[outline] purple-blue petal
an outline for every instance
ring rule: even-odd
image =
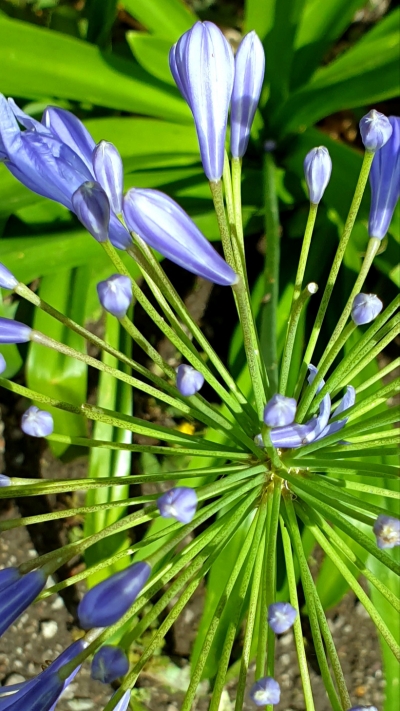
[[[296,400],[279,394],[275,394],[266,405],[264,409],[263,419],[265,424],[270,427],[286,426],[292,424],[295,418],[297,404]]]
[[[194,489],[187,487],[175,487],[165,493],[157,499],[157,505],[161,515],[164,518],[174,518],[182,523],[187,523],[191,522],[196,512],[198,502],[196,493]]]
[[[30,340],[30,336],[32,329],[24,324],[17,321],[6,318],[0,317],[0,344],[15,344],[28,342]]]
[[[123,182],[123,166],[120,154],[117,149],[112,143],[105,141],[101,141],[96,147],[93,153],[93,166],[96,179],[103,189],[108,197],[111,208],[116,214],[122,214]]]
[[[3,355],[0,352],[0,374],[1,374],[5,371],[7,366],[6,361]]]
[[[304,169],[305,177],[309,193],[310,202],[314,204],[318,204],[322,198],[326,188],[329,182],[332,170],[332,162],[327,148],[322,145],[311,150],[306,156],[304,160]]]
[[[42,410],[35,406],[30,406],[22,416],[21,425],[21,429],[26,434],[35,437],[45,437],[51,434],[54,428],[54,423],[52,415],[49,412]]]
[[[116,274],[97,284],[97,291],[100,302],[104,309],[119,319],[124,318],[132,300],[132,283],[129,277],[120,274]]]
[[[376,520],[373,527],[373,531],[376,537],[377,546],[381,549],[390,549],[400,545],[400,520],[391,516],[383,515],[379,515]]]
[[[108,684],[125,675],[129,669],[129,662],[125,653],[120,647],[108,645],[104,645],[94,655],[91,667],[91,674],[92,678],[106,684]]]
[[[297,611],[290,603],[278,602],[268,606],[268,623],[275,634],[283,634],[291,628],[297,616]]]
[[[397,202],[400,196],[400,117],[390,116],[389,120],[393,130],[392,134],[386,145],[376,153],[373,160],[370,173],[371,195],[371,205],[369,219],[369,235],[382,240],[389,228]]]
[[[237,50],[235,57],[235,73],[231,104],[231,114],[230,119],[231,131],[230,144],[233,157],[242,158],[246,151],[249,142],[250,132],[259,100],[263,83],[265,67],[265,56],[262,44],[256,33],[252,31],[243,38]]]
[[[42,123],[52,134],[57,139],[68,146],[79,156],[91,173],[93,172],[92,163],[92,154],[96,144],[93,138],[80,120],[75,115],[68,111],[57,107],[50,106],[45,109],[42,119]]]
[[[194,395],[200,390],[204,383],[204,376],[198,371],[191,366],[186,364],[181,364],[177,369],[177,373],[176,384],[179,391],[183,396],[188,397]]]
[[[392,127],[387,117],[383,114],[373,109],[361,119],[359,124],[362,140],[366,149],[373,152],[380,150],[387,142],[392,134]]]
[[[100,243],[108,240],[110,217],[110,207],[108,198],[105,192],[99,183],[92,181],[86,181],[79,186],[72,196],[72,207],[79,220],[93,237]]]
[[[14,567],[7,567],[0,570],[0,591],[4,590],[7,587],[21,578],[21,574],[19,572],[18,568]]]
[[[352,306],[351,315],[354,323],[358,326],[370,323],[376,318],[383,308],[383,302],[374,294],[366,294],[358,293],[354,299]]]
[[[2,635],[6,630],[34,600],[44,587],[47,578],[41,569],[37,569],[19,578],[7,586],[7,595],[0,595],[0,635]]]
[[[274,705],[279,703],[280,699],[280,687],[277,681],[271,677],[263,677],[255,682],[250,689],[249,695],[254,704],[258,706]]]
[[[0,263],[0,287],[7,289],[14,289],[18,282],[14,275],[10,272],[4,264]]]
[[[11,485],[11,480],[7,475],[1,474],[0,475],[0,488],[2,487],[6,487]],[[0,361],[1,359],[1,353],[0,355]]]

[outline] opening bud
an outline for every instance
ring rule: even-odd
[[[363,325],[371,322],[376,318],[383,308],[383,303],[375,294],[365,294],[359,293],[354,299],[352,307],[351,315],[354,322],[357,326]]]
[[[279,703],[280,699],[280,687],[277,681],[271,677],[263,677],[254,683],[249,693],[249,696],[256,706],[264,706],[269,704],[274,705]]]
[[[108,237],[110,218],[110,206],[108,197],[99,183],[92,181],[86,181],[72,194],[72,202],[73,208],[78,218],[91,235],[99,242],[106,242]]]
[[[374,152],[382,148],[388,141],[392,134],[392,127],[388,118],[383,114],[373,109],[360,120],[359,126],[363,143],[367,151]]]
[[[102,140],[96,147],[93,153],[93,166],[96,178],[98,182],[105,192],[108,198],[112,210],[118,215],[122,213],[123,181],[123,166],[121,157],[116,147],[112,143]]]
[[[284,633],[291,628],[297,616],[297,610],[289,603],[278,602],[268,606],[268,623],[275,634],[280,634]]]
[[[183,396],[188,397],[194,395],[200,390],[204,383],[204,376],[198,371],[188,364],[181,364],[177,369],[177,375],[176,384],[179,391]]]
[[[130,278],[124,275],[114,274],[106,280],[98,283],[97,288],[98,296],[101,304],[105,310],[120,319],[125,316],[132,300],[132,284]]]
[[[174,518],[182,523],[187,523],[191,522],[196,512],[197,504],[197,496],[195,490],[188,487],[177,487],[168,491],[156,500],[160,513],[163,518]]]
[[[289,425],[293,423],[295,417],[297,405],[296,400],[276,393],[265,406],[263,418],[265,424],[270,427],[275,427]]]
[[[104,645],[95,654],[92,662],[91,671],[92,678],[106,684],[108,684],[123,676],[128,672],[129,666],[129,661],[124,651],[119,647],[108,645]]]
[[[314,204],[318,204],[322,198],[326,188],[329,182],[332,170],[332,162],[327,148],[322,145],[311,150],[306,156],[304,162],[304,169],[305,177],[309,193],[310,202]]]
[[[40,410],[37,406],[30,406],[22,416],[21,425],[21,429],[26,434],[35,437],[45,437],[49,435],[53,432],[54,426],[53,417],[49,412]]]
[[[400,520],[396,518],[384,515],[379,515],[374,524],[373,529],[376,538],[377,546],[381,549],[388,548],[390,549],[400,545]]]

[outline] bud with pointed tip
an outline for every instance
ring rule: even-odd
[[[292,424],[294,420],[296,412],[297,404],[296,400],[276,393],[265,406],[263,419],[265,424],[270,427],[284,426]]]
[[[279,703],[280,699],[280,687],[277,681],[271,677],[263,677],[255,682],[251,688],[249,695],[256,706],[274,705]]]
[[[21,578],[21,574],[19,572],[18,568],[14,567],[7,567],[0,570],[0,591],[4,590],[7,587]],[[0,475],[3,476],[5,475]]]
[[[382,148],[390,138],[393,130],[388,118],[383,114],[373,109],[360,120],[359,126],[363,143],[367,151],[374,152]]]
[[[376,295],[359,293],[354,299],[352,307],[351,315],[354,322],[357,326],[363,325],[371,322],[376,318],[383,308],[383,303]]]
[[[131,279],[125,275],[115,274],[107,279],[97,284],[97,290],[99,299],[101,304],[105,310],[120,319],[125,316],[132,301],[132,286]]]
[[[329,182],[332,170],[332,162],[327,148],[322,145],[311,150],[306,156],[304,162],[304,167],[305,177],[309,193],[310,202],[314,204],[318,204],[322,198],[326,188]]]
[[[400,545],[400,520],[391,516],[379,515],[374,524],[373,530],[377,540],[377,546],[381,549],[389,548],[390,549]]]
[[[108,684],[125,675],[129,669],[129,662],[125,653],[120,647],[108,645],[104,645],[94,655],[91,667],[91,674],[92,678],[106,684]]]
[[[174,518],[182,523],[187,523],[191,522],[196,512],[197,504],[197,496],[194,489],[187,487],[175,487],[167,492],[157,499],[157,503],[160,513],[163,518]]]
[[[16,344],[28,342],[30,340],[31,328],[20,322],[11,319],[0,317],[0,344]]]
[[[4,372],[7,366],[4,356],[0,353],[0,374]]]
[[[247,148],[251,129],[261,92],[264,77],[265,65],[265,56],[262,44],[255,31],[251,31],[242,39],[235,56],[235,75],[232,96],[230,121],[231,125],[231,133],[230,142],[232,157],[237,158],[242,158]]]
[[[275,634],[282,634],[289,630],[292,626],[297,616],[297,611],[290,603],[278,602],[268,606],[268,623]]]
[[[0,264],[0,286],[1,288],[13,290],[18,283],[18,280],[14,276],[1,262]]]
[[[108,198],[105,192],[99,183],[92,181],[86,181],[76,190],[72,196],[72,202],[73,208],[79,220],[93,237],[100,243],[108,241],[110,217],[110,206]]]
[[[21,429],[25,434],[36,437],[45,437],[49,435],[53,432],[54,426],[53,417],[49,412],[40,410],[37,406],[30,406],[22,416],[21,425]]]
[[[20,575],[12,582],[2,588],[7,590],[7,594],[0,595],[0,635],[2,635],[8,628],[33,601],[45,586],[46,576],[42,569],[38,569],[21,576]]]
[[[112,143],[102,140],[96,147],[93,153],[93,166],[95,175],[97,180],[107,195],[111,209],[118,215],[122,213],[123,181],[123,166],[121,157],[116,147]]]
[[[204,383],[204,376],[198,371],[188,364],[181,364],[177,369],[177,378],[176,383],[178,389],[182,396],[188,397],[194,395],[200,390]]]
[[[371,197],[371,204],[368,229],[370,237],[383,239],[388,231],[400,194],[400,117],[390,116],[389,121],[392,127],[392,135],[385,145],[374,156],[370,173]]]

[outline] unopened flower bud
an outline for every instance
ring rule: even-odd
[[[0,570],[0,591],[4,590],[9,585],[13,583],[21,578],[21,574],[19,572],[18,568],[14,567],[7,567]],[[5,475],[0,475],[3,476]]]
[[[132,285],[130,277],[122,275],[116,274],[97,284],[97,290],[99,299],[101,304],[105,310],[120,319],[125,316],[132,301]]]
[[[347,711],[378,711],[377,707],[370,705],[372,706],[362,706],[356,705],[358,706],[353,707]]]
[[[0,317],[0,344],[15,344],[28,342],[30,340],[30,336],[32,329],[24,324],[7,318]]]
[[[100,243],[108,240],[110,217],[110,206],[108,197],[99,183],[92,181],[86,181],[72,194],[72,202],[73,208],[79,220],[93,237]]]
[[[283,634],[291,628],[297,616],[297,611],[290,603],[277,602],[268,606],[268,623],[275,634]]]
[[[93,166],[96,178],[108,197],[111,209],[118,215],[122,213],[123,179],[123,166],[121,157],[116,147],[112,143],[102,140],[96,147],[93,153]]]
[[[400,117],[390,116],[389,121],[392,127],[392,135],[382,149],[375,154],[373,159],[370,173],[371,195],[371,204],[368,229],[369,236],[378,239],[383,239],[389,229],[391,222],[400,194]]]
[[[309,193],[310,202],[314,204],[318,204],[322,198],[326,188],[329,182],[332,170],[332,162],[327,148],[322,145],[311,150],[306,156],[304,162],[304,169],[305,177]]]
[[[351,315],[354,322],[357,326],[363,325],[371,322],[376,318],[383,308],[383,303],[375,294],[365,294],[359,293],[354,299],[352,307]]]
[[[18,283],[18,280],[14,276],[1,262],[0,264],[0,286],[1,288],[13,290]]]
[[[176,381],[177,387],[182,396],[188,397],[194,395],[200,390],[204,383],[204,376],[198,371],[188,364],[181,364],[177,369],[177,377]]]
[[[33,601],[45,586],[46,576],[42,569],[38,569],[21,576],[19,573],[17,578],[2,588],[7,590],[7,594],[0,594],[0,635],[2,635],[8,628]],[[1,577],[0,579],[0,591],[1,589]]]
[[[264,409],[263,419],[265,424],[270,427],[275,427],[289,425],[293,423],[295,417],[297,405],[296,400],[276,393],[268,402]]]
[[[277,681],[271,677],[263,677],[254,683],[249,693],[249,696],[256,706],[274,705],[279,703],[280,699],[280,687]]]
[[[120,700],[114,707],[114,711],[128,711],[128,708],[131,696],[131,690],[127,690],[123,695]]]
[[[7,366],[4,356],[0,353],[0,374],[4,372]]]
[[[11,479],[7,476],[3,474],[0,474],[0,488],[2,487],[6,487],[11,485]]]
[[[373,109],[359,121],[360,131],[363,143],[367,151],[374,152],[382,148],[392,135],[392,127],[387,117],[383,114]]]
[[[400,545],[400,520],[391,516],[383,515],[379,515],[374,524],[373,529],[376,538],[377,546],[382,549],[387,548],[393,548]]]
[[[53,417],[49,412],[40,410],[37,406],[30,406],[22,416],[21,425],[21,429],[26,434],[35,437],[45,437],[49,435],[53,432],[54,426]]]
[[[160,513],[163,518],[174,518],[182,523],[189,523],[193,518],[196,512],[197,504],[197,496],[194,489],[187,487],[177,487],[168,491],[156,500]]]
[[[119,647],[108,645],[104,645],[94,655],[91,667],[91,674],[92,678],[106,684],[108,684],[123,676],[128,672],[129,666],[129,661],[124,651]]]
[[[242,158],[246,151],[250,135],[251,128],[261,93],[265,68],[265,56],[262,44],[256,33],[252,31],[243,38],[237,50],[235,57],[235,75],[232,96],[230,121],[231,125],[231,137],[230,141],[232,157]]]

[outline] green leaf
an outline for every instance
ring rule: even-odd
[[[274,23],[275,8],[277,0],[246,0],[245,7],[245,24],[246,32],[255,30],[262,41],[263,41],[272,28]]]
[[[0,65],[2,69],[2,91],[6,95],[36,98],[51,96],[70,99],[121,110],[163,118],[185,123],[191,121],[191,114],[185,103],[173,89],[153,78],[138,65],[107,52],[102,52],[96,47],[80,40],[46,29],[0,16]]]
[[[86,0],[85,6],[85,10],[88,16],[87,41],[103,46],[109,41],[111,29],[115,20],[117,12],[117,0]]]
[[[197,17],[188,7],[185,3],[180,0],[123,0],[123,4],[125,8],[132,16],[138,20],[151,32],[169,40],[172,44],[197,21]]]
[[[144,69],[157,78],[175,87],[176,86],[169,67],[168,57],[171,44],[169,40],[155,36],[132,31],[126,34],[127,41],[135,57],[139,63]]]

